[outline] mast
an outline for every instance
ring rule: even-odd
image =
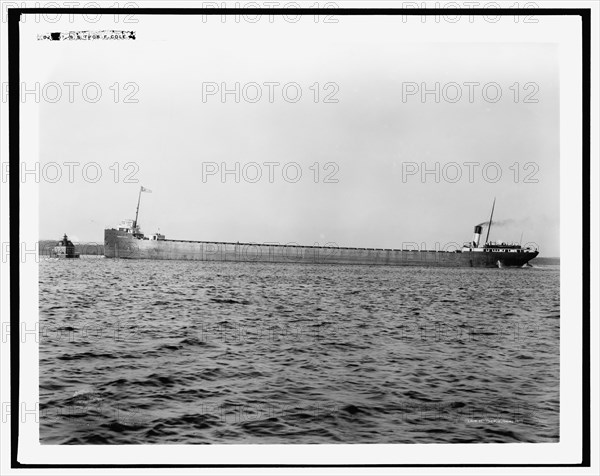
[[[494,210],[496,198],[494,198],[493,204],[491,212],[490,220],[489,220],[487,233],[485,243],[486,244],[488,243],[492,222]]]
[[[137,226],[137,224],[139,209],[141,196],[142,188],[144,187],[140,187],[138,198],[138,201],[136,211],[136,215],[133,225],[134,230]]]

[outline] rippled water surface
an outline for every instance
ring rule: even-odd
[[[44,261],[40,264],[40,368],[41,442],[46,444],[351,443],[553,442],[559,438],[559,266],[545,266],[523,269],[463,269],[277,264],[132,261],[84,257],[78,260]]]

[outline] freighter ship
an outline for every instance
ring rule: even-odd
[[[289,263],[398,266],[453,267],[524,267],[539,254],[538,250],[530,247],[523,247],[519,244],[497,243],[488,241],[493,219],[495,200],[487,227],[486,240],[481,245],[482,225],[475,225],[472,241],[464,244],[462,248],[454,251],[338,247],[322,246],[309,246],[285,244],[270,244],[180,240],[166,239],[165,235],[156,233],[148,237],[142,233],[138,221],[141,192],[150,190],[141,187],[139,196],[135,220],[125,220],[115,228],[105,229],[104,250],[106,258],[247,262]]]

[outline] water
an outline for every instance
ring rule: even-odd
[[[557,442],[559,435],[559,266],[543,266],[526,269],[462,269],[278,264],[139,261],[83,258],[79,260],[42,261],[40,265],[40,439],[43,444],[370,443]]]

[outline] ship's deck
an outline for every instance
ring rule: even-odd
[[[349,247],[339,247],[320,245],[302,245],[286,244],[264,243],[252,243],[208,241],[184,240],[165,239],[155,241],[186,243],[211,244],[238,246],[268,246],[286,248],[284,247],[299,248],[335,249],[348,250],[358,250],[381,251],[410,252],[450,253],[460,253],[460,250],[454,251],[431,250],[395,249],[373,248]]]

